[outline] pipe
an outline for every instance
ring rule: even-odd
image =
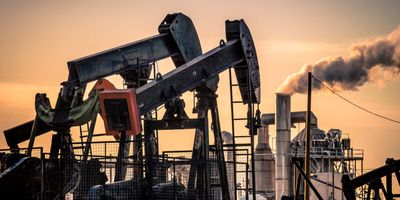
[[[289,94],[277,93],[276,96],[276,120],[275,118],[276,126],[276,146],[275,179],[276,179],[275,184],[276,194],[275,196],[276,200],[280,200],[284,196],[290,196],[290,190],[291,186],[290,177],[290,159],[289,155],[290,151],[290,141],[291,115],[290,108],[291,104],[290,101],[291,99]]]
[[[291,112],[291,124],[300,123],[305,123],[306,121],[306,112],[304,111],[299,111],[295,112]],[[262,124],[265,125],[270,125],[275,124],[275,113],[270,113],[266,114],[262,114],[261,119]],[[318,120],[316,116],[315,116],[313,112],[310,112],[310,124],[316,126],[317,126],[318,122]]]

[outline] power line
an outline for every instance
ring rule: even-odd
[[[328,86],[326,85],[321,81],[314,76],[313,75],[313,79],[317,81],[320,84],[326,88],[334,94],[338,96],[340,98],[356,107],[364,111],[376,116],[387,120],[392,122],[399,123],[400,125],[400,121],[392,119],[376,113],[369,110],[356,104],[342,96],[336,92]]]

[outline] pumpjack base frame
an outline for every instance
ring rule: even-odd
[[[209,160],[208,127],[208,118],[201,118],[197,119],[189,119],[173,121],[167,120],[144,120],[144,139],[146,155],[145,165],[146,173],[145,179],[149,186],[153,184],[154,170],[157,163],[158,158],[154,157],[159,155],[153,153],[152,145],[151,143],[155,141],[150,138],[154,131],[159,130],[165,130],[188,129],[200,129],[203,133],[203,139],[202,143],[203,148],[202,157],[205,161]],[[211,199],[211,193],[210,174],[211,176],[210,166],[206,165],[198,171],[198,176],[197,180],[203,179],[202,183],[204,187],[200,189],[200,199]],[[148,187],[148,188],[144,195],[147,199],[153,199],[152,194],[152,187]],[[195,193],[194,186],[188,185],[189,195],[195,195],[194,191]],[[199,162],[193,161],[192,166],[203,166],[197,163]],[[195,145],[199,145],[201,144],[193,144]]]

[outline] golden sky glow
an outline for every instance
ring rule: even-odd
[[[379,36],[385,36],[400,24],[400,1],[263,1],[195,1],[129,1],[94,0],[84,1],[36,1],[0,0],[0,92],[0,131],[32,119],[34,115],[34,95],[38,92],[47,93],[54,102],[61,82],[67,79],[67,61],[157,34],[158,25],[167,13],[182,12],[192,18],[197,29],[204,53],[218,45],[219,39],[225,39],[224,20],[244,18],[252,33],[257,49],[260,65],[262,88],[261,113],[269,113],[275,111],[274,92],[287,76],[299,70],[304,64],[312,63],[329,56],[347,55],[349,47],[354,43]],[[326,92],[320,92],[313,95],[313,110],[319,119],[319,127],[327,131],[331,128],[338,128],[351,136],[353,147],[365,149],[365,164],[366,168],[373,168],[383,164],[387,157],[400,158],[400,125],[377,118],[359,110]],[[393,81],[366,84],[356,92],[342,92],[341,94],[363,106],[386,116],[400,120],[400,83],[398,79]],[[228,108],[228,75],[224,72],[221,76],[219,95],[220,112],[223,130],[231,130]],[[191,148],[192,132],[186,134],[179,132],[161,136],[162,148],[173,147],[183,149]],[[292,99],[292,110],[304,110],[306,106],[306,95],[295,94]],[[169,60],[159,63],[163,73],[170,70],[174,67]],[[37,145],[48,145],[49,139],[45,136],[38,140]],[[190,94],[185,96],[189,114],[192,107]],[[0,134],[0,148],[6,148],[4,136]],[[176,142],[178,138],[185,138],[183,142]],[[274,126],[270,131],[274,137]],[[112,78],[119,84],[118,78]],[[292,135],[298,131],[294,128]]]

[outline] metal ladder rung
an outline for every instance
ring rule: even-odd
[[[104,133],[100,133],[102,134],[94,134],[91,136],[96,137],[101,136],[105,136],[108,134]],[[89,136],[86,135],[82,135],[81,138],[85,138]]]
[[[235,118],[232,120],[240,121],[249,120],[246,118]]]
[[[249,143],[236,143],[235,146],[241,147],[250,146],[252,145]],[[222,145],[225,147],[233,147],[233,144],[224,144],[226,145]]]
[[[235,190],[247,191],[245,190],[250,191],[254,190],[251,188],[249,188],[245,189],[247,188],[238,188]],[[250,194],[249,193],[249,195],[250,195]]]
[[[233,84],[230,86],[235,87],[247,87],[247,84]]]
[[[235,136],[235,138],[248,138],[252,136],[249,135],[238,135],[240,136]]]
[[[234,145],[241,147],[251,146],[251,144],[249,143],[238,143]]]

